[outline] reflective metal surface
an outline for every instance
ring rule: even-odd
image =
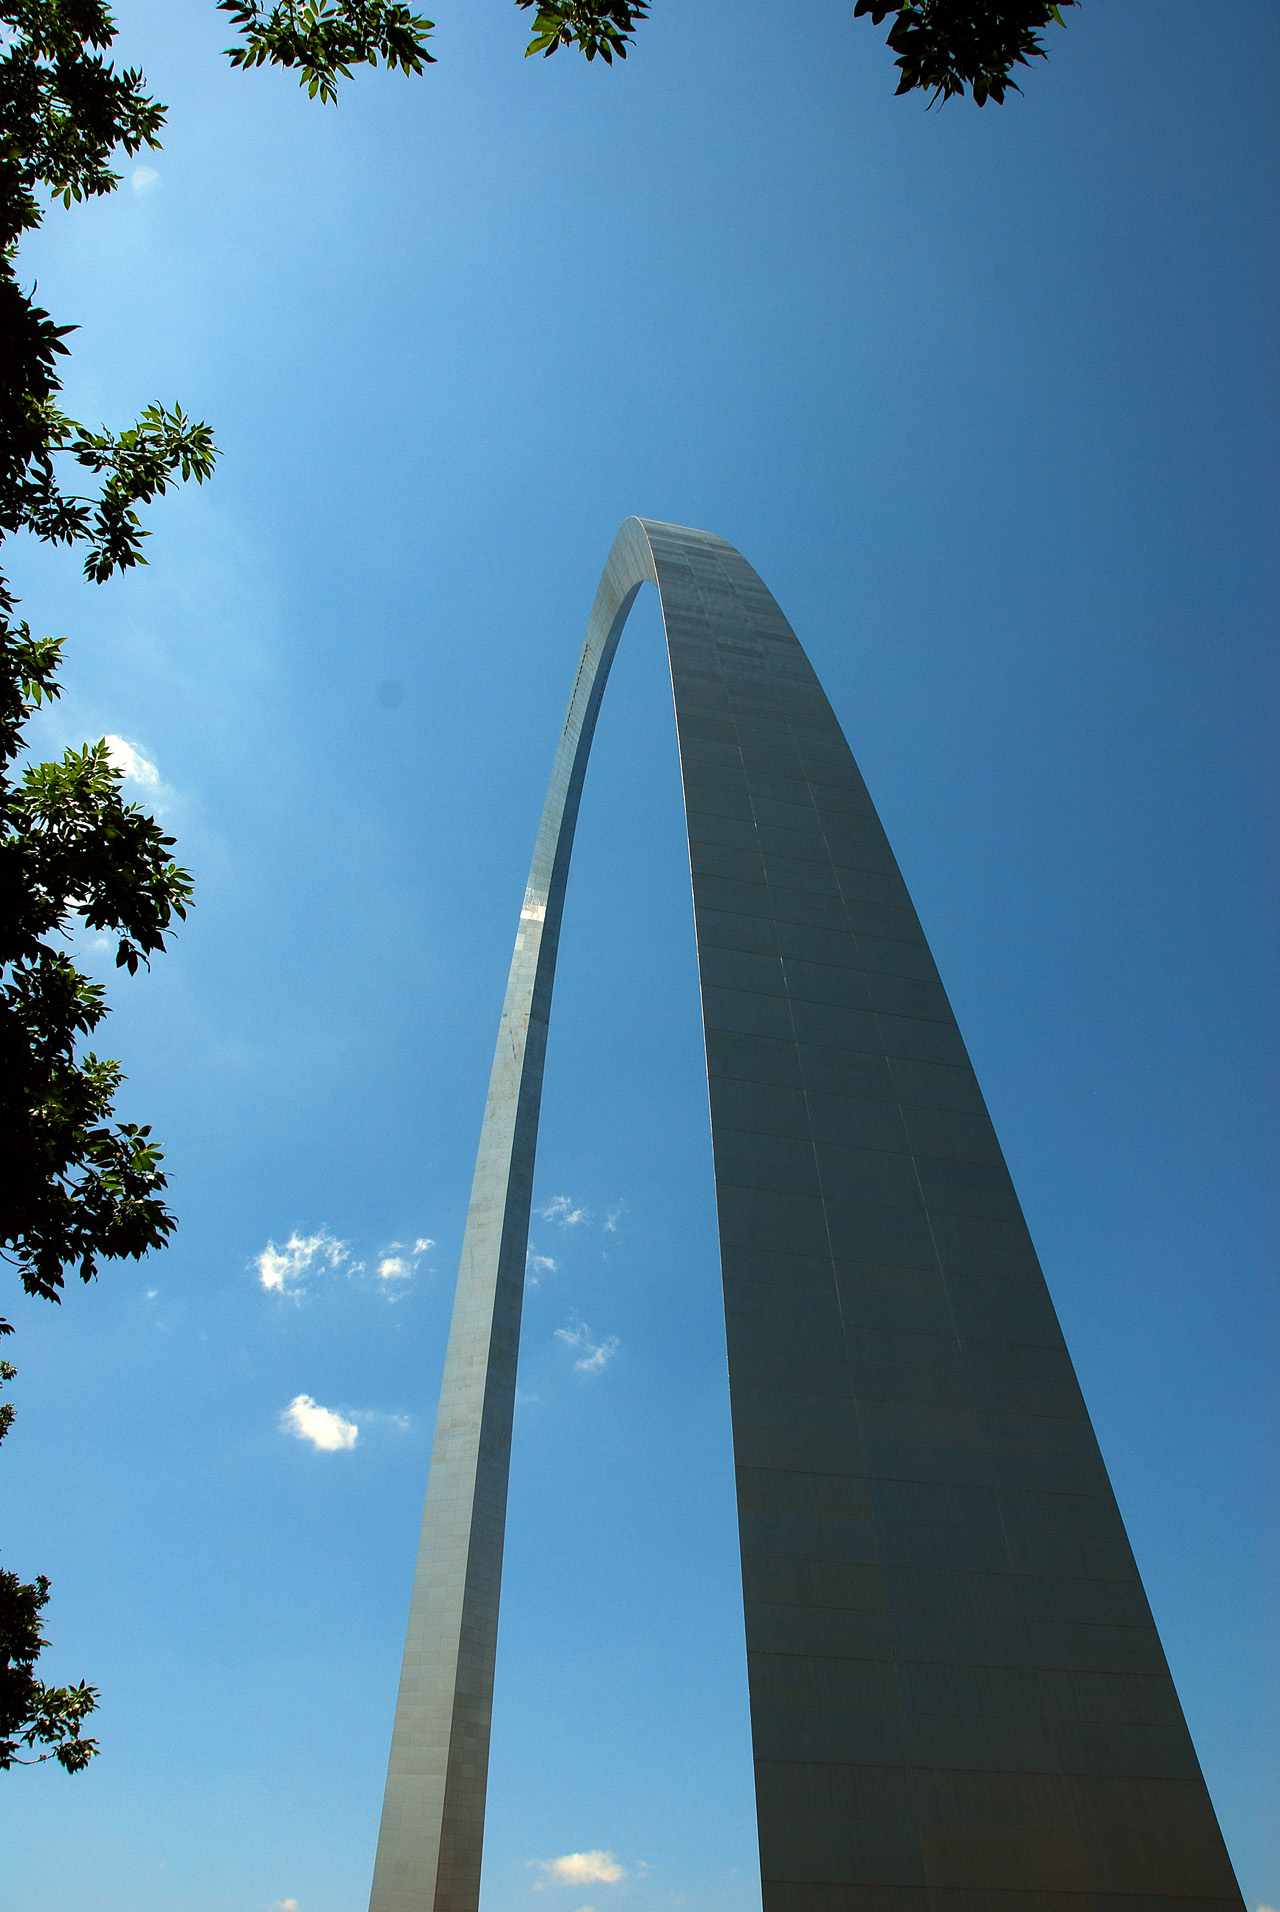
[[[518,929],[477,1161],[439,1411],[376,1862],[371,1912],[474,1912],[478,1904],[494,1661],[518,1338],[543,1065],[564,891],[585,766],[613,654],[640,584],[658,585],[670,651],[688,824],[706,1040],[726,1316],[765,1912],[1240,1912],[1241,1900],[1065,1345],[993,1128],[914,909],[842,731],[800,646],[767,589],[734,548],[709,534],[632,519],[620,530],[600,585],[558,750]]]

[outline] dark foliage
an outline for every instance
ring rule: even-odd
[[[1044,5],[1043,0],[997,0],[997,4],[979,4],[974,0],[915,0],[901,5],[895,0],[856,0],[854,18],[869,15],[876,26],[893,16],[886,43],[896,55],[900,75],[898,95],[919,88],[931,93],[934,101],[964,94],[968,87],[979,108],[989,99],[1002,104],[1008,89],[1019,91],[1012,69],[1048,55],[1038,34],[1052,22],[1064,26],[1060,6],[1075,6],[1077,0]]]
[[[1063,25],[1060,6],[1037,0],[997,0],[997,4],[982,4],[982,0],[864,0],[856,0],[855,17],[869,15],[876,26],[892,17],[886,43],[897,56],[899,95],[918,88],[944,99],[971,90],[975,103],[1003,102],[1007,89],[1019,90],[1012,76],[1015,67],[1047,54],[1038,35],[1051,22]],[[549,56],[561,47],[577,46],[588,59],[625,59],[637,26],[649,13],[649,0],[515,0],[519,8],[536,9],[533,36],[525,53]],[[1076,5],[1078,0],[1061,0],[1061,6]]]
[[[66,752],[61,762],[19,766],[29,714],[56,696],[61,640],[33,637],[0,576],[0,1241],[28,1291],[56,1301],[68,1265],[91,1280],[100,1258],[142,1254],[163,1242],[174,1224],[163,1202],[159,1152],[144,1126],[110,1123],[120,1066],[76,1049],[106,1015],[104,991],[74,966],[64,945],[76,923],[117,937],[117,964],[132,971],[164,947],[170,924],[184,914],[192,884],[171,858],[172,842],[151,817],[121,799],[121,779],[102,742]],[[144,561],[137,507],[163,493],[176,478],[207,478],[215,457],[210,429],[158,404],[125,432],[91,431],[60,410],[58,366],[72,328],[57,325],[17,281],[14,252],[22,235],[40,224],[48,198],[70,203],[109,193],[118,182],[109,158],[156,145],[164,114],[132,69],[118,75],[103,56],[115,34],[111,15],[92,0],[25,0],[0,6],[7,42],[0,63],[0,537],[24,529],[43,541],[83,547],[85,574],[98,582]],[[63,458],[100,482],[89,498],[66,490],[58,468]]]
[[[259,0],[216,0],[220,11],[226,12],[243,36],[243,44],[226,50],[233,66],[252,67],[268,64],[301,69],[301,83],[310,95],[326,103],[336,101],[338,79],[350,78],[355,64],[378,65],[379,56],[388,68],[418,75],[434,58],[424,44],[435,23],[387,0],[312,0],[280,0],[268,13]]]
[[[49,1596],[49,1584],[44,1575],[27,1584],[6,1569],[0,1569],[0,1770],[7,1770],[14,1764],[31,1764],[54,1758],[69,1772],[81,1771],[98,1750],[96,1741],[81,1736],[84,1720],[96,1708],[97,1691],[83,1681],[73,1687],[49,1687],[35,1677],[34,1666],[46,1643],[39,1618]],[[0,1404],[0,1441],[7,1432],[14,1416],[11,1404]],[[0,1385],[11,1380],[16,1372],[10,1363],[0,1359]]]
[[[57,696],[62,639],[33,637],[0,575],[0,1249],[30,1293],[57,1302],[69,1268],[90,1281],[102,1260],[141,1256],[164,1243],[175,1224],[165,1204],[160,1152],[146,1125],[112,1120],[121,1066],[80,1048],[107,1014],[104,988],[77,969],[66,947],[77,927],[108,934],[116,943],[116,965],[132,973],[162,950],[191,897],[191,880],[172,858],[174,843],[152,816],[125,801],[104,740],[66,751],[60,762],[24,763],[26,725],[33,712]],[[216,457],[210,429],[159,403],[125,431],[91,430],[61,411],[59,367],[72,326],[58,325],[17,278],[16,247],[57,200],[64,206],[115,190],[112,156],[156,147],[165,114],[134,69],[117,72],[106,57],[116,35],[112,15],[98,0],[0,0],[0,539],[22,530],[45,542],[82,547],[85,574],[96,583],[144,562],[138,510],[180,479],[206,480]],[[421,72],[428,22],[382,0],[280,4],[266,15],[255,0],[221,0],[243,35],[232,64],[297,66],[310,95],[332,100],[339,80],[360,62]],[[80,1771],[98,1749],[80,1730],[96,1701],[92,1687],[48,1688],[34,1674],[49,1583],[0,1571],[0,1770],[25,1761],[18,1749]],[[88,497],[66,488],[66,467],[95,481]],[[13,1417],[0,1407],[0,1437]]]
[[[4,964],[0,999],[0,1230],[27,1292],[57,1301],[68,1265],[89,1281],[100,1259],[142,1255],[163,1243],[174,1224],[163,1202],[159,1152],[143,1125],[108,1122],[122,1074],[118,1064],[75,1052],[106,1014],[103,986],[82,975],[56,941],[72,918],[117,936],[117,964],[132,970],[163,947],[171,922],[185,914],[191,879],[171,860],[172,841],[151,816],[120,798],[121,773],[109,763],[105,742],[67,751],[60,762],[28,765],[16,779],[8,774],[29,711],[57,692],[54,676],[62,645],[6,621],[0,651],[2,709],[0,717],[0,956]]]
[[[516,0],[517,6],[527,9],[536,7],[533,36],[526,50],[526,57],[539,53],[548,57],[560,47],[577,45],[589,62],[598,55],[610,66],[615,56],[621,59],[627,58],[627,43],[633,38],[635,27],[649,13],[649,0]]]

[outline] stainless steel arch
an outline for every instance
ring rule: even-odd
[[[725,1297],[765,1912],[1241,1912],[1237,1887],[1050,1299],[987,1112],[909,896],[841,729],[802,649],[766,587],[737,551],[711,534],[630,518],[618,534],[598,590],[548,790],[515,944],[477,1160],[438,1416],[375,1868],[370,1912],[477,1912],[500,1580],[523,1281],[544,1058],[566,879],[587,759],[614,651],[641,583],[658,586],[670,652],[691,853]]]

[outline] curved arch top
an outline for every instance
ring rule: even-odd
[[[566,880],[587,760],[616,645],[643,582],[658,588],[671,662],[694,894],[726,1313],[764,1912],[1161,1912],[1241,1912],[1240,1897],[1063,1339],[992,1125],[911,901],[841,728],[796,637],[760,577],[733,547],[711,534],[631,517],[618,533],[597,592],[555,760],[520,915],[475,1170],[440,1400],[375,1866],[370,1912],[477,1912],[517,1351],[542,1080]]]

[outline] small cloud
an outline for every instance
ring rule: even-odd
[[[435,1245],[430,1238],[420,1238],[415,1239],[411,1252],[398,1242],[392,1242],[387,1251],[376,1261],[376,1273],[380,1280],[388,1284],[408,1280],[416,1273],[420,1258]]]
[[[349,1246],[322,1228],[313,1235],[303,1237],[295,1231],[281,1248],[272,1239],[254,1260],[261,1285],[269,1292],[297,1296],[311,1274],[326,1269],[333,1272],[349,1259]]]
[[[567,1227],[576,1226],[591,1219],[591,1212],[582,1207],[576,1206],[565,1196],[556,1196],[547,1205],[538,1211],[542,1219]]]
[[[132,190],[140,196],[146,195],[155,189],[161,179],[158,172],[150,167],[140,164],[134,168],[131,177]],[[286,1905],[293,1905],[290,1900]]]
[[[540,1287],[542,1275],[557,1272],[557,1263],[553,1258],[539,1254],[530,1249],[526,1255],[526,1285],[535,1288]]]
[[[551,1860],[530,1862],[537,1866],[543,1875],[537,1882],[538,1889],[550,1885],[577,1885],[594,1883],[615,1884],[626,1878],[626,1870],[610,1851],[594,1850],[589,1852],[571,1853]],[[580,1912],[591,1912],[591,1908],[582,1908]]]
[[[392,1429],[400,1433],[408,1432],[412,1425],[411,1416],[372,1410],[347,1410],[351,1418],[360,1428],[382,1429]]]
[[[317,1450],[329,1452],[345,1450],[354,1446],[358,1437],[358,1428],[355,1422],[347,1420],[334,1410],[320,1406],[308,1394],[298,1394],[281,1414],[280,1423],[281,1431],[292,1434],[295,1438],[310,1441]]]
[[[109,734],[105,737],[108,760],[112,767],[121,772],[126,780],[146,788],[154,789],[160,786],[160,777],[157,767],[136,747],[117,735]]]
[[[585,1324],[581,1324],[576,1328],[563,1328],[555,1330],[555,1335],[573,1349],[582,1351],[574,1364],[576,1370],[592,1373],[600,1373],[617,1352],[620,1345],[619,1337],[613,1336],[598,1344],[591,1341],[590,1332]]]
[[[585,1357],[576,1361],[574,1366],[579,1370],[596,1373],[601,1372],[607,1363],[617,1351],[620,1344],[617,1337],[609,1337],[605,1343],[591,1347]]]
[[[322,1227],[309,1236],[294,1231],[282,1246],[271,1240],[253,1261],[261,1285],[268,1291],[298,1299],[316,1274],[341,1272],[351,1277],[366,1272],[366,1262],[352,1259],[350,1245]],[[371,1268],[386,1292],[409,1280],[417,1271],[420,1258],[435,1245],[430,1238],[418,1237],[411,1251],[399,1242],[393,1242],[374,1258]]]
[[[273,1903],[272,1912],[298,1912],[298,1900],[291,1898]]]
[[[619,1200],[608,1209],[603,1226],[605,1232],[617,1232],[620,1219],[626,1208],[626,1201]]]

